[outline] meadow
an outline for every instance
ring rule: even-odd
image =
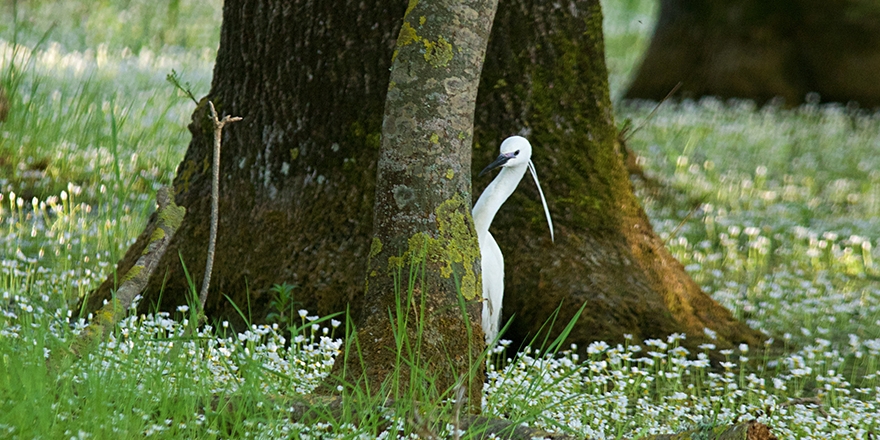
[[[160,6],[145,0],[104,0],[87,3],[32,1],[0,4],[0,81],[12,103],[8,119],[0,124],[0,438],[419,438],[415,412],[421,412],[431,431],[449,439],[456,427],[439,422],[455,410],[448,400],[418,409],[398,405],[387,410],[326,414],[307,424],[290,421],[296,409],[282,396],[306,394],[321,382],[344,346],[345,321],[294,311],[292,332],[279,325],[256,325],[241,334],[221,323],[203,328],[195,337],[181,338],[192,311],[183,303],[175,314],[131,315],[96,352],[60,372],[47,370],[46,360],[80,333],[86,322],[71,319],[70,304],[105,278],[154,210],[155,189],[169,184],[190,139],[186,128],[195,104],[165,80],[173,70],[199,97],[209,90],[223,3],[174,0]],[[875,262],[880,241],[880,114],[814,103],[790,109],[747,102],[706,99],[665,104],[649,119],[655,103],[617,103],[617,121],[645,125],[627,140],[648,177],[633,181],[656,230],[698,283],[734,314],[767,334],[767,346],[721,350],[709,343],[694,353],[680,346],[683,335],[617,345],[595,342],[579,357],[572,348],[514,353],[504,341],[492,351],[482,405],[485,414],[590,438],[627,438],[758,419],[782,439],[873,439],[880,428],[880,269]],[[612,97],[617,101],[649,38],[656,10],[649,0],[606,2],[605,30]],[[340,389],[349,405],[366,409],[378,402],[351,389]],[[774,340],[786,347],[783,354],[769,352]],[[710,365],[709,356],[727,359],[719,365]]]

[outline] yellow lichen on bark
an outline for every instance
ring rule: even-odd
[[[413,43],[421,40],[421,37],[418,36],[415,29],[407,22],[404,22],[401,28],[397,41],[397,46],[400,47],[406,46]]]
[[[406,10],[404,16],[405,19],[413,9],[417,6],[418,2],[418,0],[409,0],[407,9]]]
[[[453,51],[452,44],[447,41],[444,37],[440,36],[436,42],[425,39],[421,40],[425,47],[424,59],[433,67],[446,67],[453,58]]]
[[[173,203],[159,212],[160,225],[164,228],[176,231],[180,226],[186,213],[186,209]]]
[[[457,195],[441,204],[435,211],[439,229],[440,237],[435,241],[438,246],[435,251],[448,263],[441,268],[441,275],[448,277],[452,274],[453,263],[462,265],[463,272],[461,282],[461,294],[465,299],[470,300],[476,299],[482,290],[474,270],[477,261],[480,257],[480,252],[472,219],[470,219],[470,210],[461,194]]]
[[[439,235],[435,239],[425,232],[419,232],[411,236],[407,241],[407,249],[401,256],[392,256],[388,258],[387,271],[401,270],[407,263],[413,265],[425,261],[438,267],[441,277],[448,278],[458,272],[455,267],[460,265],[460,293],[466,300],[475,300],[482,288],[474,269],[480,252],[472,222],[469,218],[470,211],[461,194],[454,197],[442,203],[435,211]]]
[[[376,237],[374,237],[371,244],[369,258],[373,258],[381,252],[383,246],[381,240]]]
[[[144,266],[136,265],[130,269],[120,281],[119,284],[121,285],[130,280],[134,278],[140,273]]]
[[[392,55],[392,64],[396,59],[399,53],[400,48],[421,40],[416,31],[408,22],[404,21],[397,39],[396,47]],[[389,86],[389,91],[392,87],[393,81]]]
[[[157,227],[153,232],[151,235],[150,239],[150,243],[160,240],[165,237],[165,232],[161,227]],[[149,246],[149,245],[145,248],[144,253],[148,252]]]

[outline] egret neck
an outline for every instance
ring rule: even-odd
[[[484,234],[488,233],[491,224],[496,214],[500,208],[515,190],[522,179],[527,168],[526,163],[512,167],[502,167],[499,173],[483,192],[472,210],[476,231],[480,240],[483,239]]]

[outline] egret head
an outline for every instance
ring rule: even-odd
[[[503,167],[527,166],[529,164],[532,150],[530,143],[525,138],[518,136],[511,136],[503,141],[500,148],[500,155],[478,175],[481,176],[496,168]]]
[[[500,147],[500,155],[479,174],[479,177],[490,171],[496,168],[513,168],[521,166],[528,168],[537,186],[544,210],[550,231],[552,241],[555,241],[552,219],[533,163],[531,160],[532,147],[528,140],[520,136],[511,136],[504,140]]]

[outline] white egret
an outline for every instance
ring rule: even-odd
[[[481,176],[493,169],[501,167],[501,171],[480,196],[472,211],[481,254],[483,301],[482,324],[487,344],[492,344],[498,334],[504,290],[504,264],[502,252],[490,232],[489,228],[498,210],[515,190],[528,168],[534,179],[538,189],[549,226],[552,241],[554,237],[552,221],[534,166],[530,159],[532,150],[530,143],[524,137],[513,136],[504,140],[500,147],[500,155],[479,174]]]

